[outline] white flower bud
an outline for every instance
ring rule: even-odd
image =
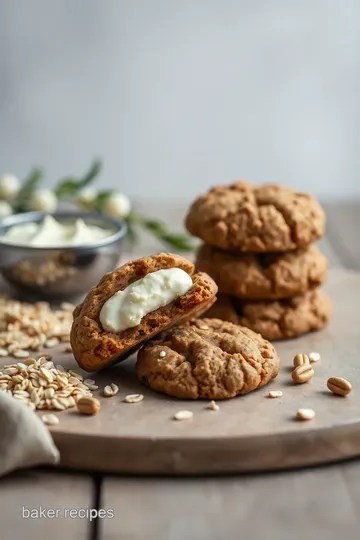
[[[56,210],[58,202],[56,195],[50,190],[46,189],[35,190],[32,195],[30,201],[30,206],[32,210],[40,211],[49,213],[53,213]]]
[[[97,197],[97,190],[94,188],[90,186],[83,188],[78,194],[76,198],[76,202],[80,208],[87,210],[95,200]]]
[[[0,219],[7,217],[13,213],[11,205],[6,201],[0,201]]]
[[[130,201],[128,197],[121,193],[113,193],[106,198],[103,205],[102,210],[111,216],[115,218],[126,218],[129,214],[131,210],[131,205]]]
[[[20,189],[20,182],[18,178],[14,175],[9,173],[0,175],[0,199],[8,201],[12,200],[16,196]]]

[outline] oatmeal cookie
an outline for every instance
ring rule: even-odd
[[[331,315],[331,303],[325,293],[318,288],[301,295],[276,301],[242,301],[227,295],[220,295],[214,305],[203,315],[207,318],[213,318],[220,319],[245,326],[260,334],[265,338],[271,340],[278,340],[296,337],[311,331],[323,328],[327,323]]]
[[[185,399],[226,399],[250,392],[266,384],[279,373],[279,359],[273,346],[259,335],[248,329],[226,322],[215,319],[203,319],[186,323],[163,332],[150,341],[139,351],[136,367],[139,379],[150,386],[154,390]]]
[[[137,349],[146,341],[162,330],[201,315],[216,299],[217,286],[211,278],[205,273],[198,273],[193,275],[194,267],[189,261],[180,256],[167,253],[160,253],[155,255],[131,261],[104,276],[98,284],[91,289],[84,301],[75,308],[73,315],[73,322],[70,336],[72,349],[76,360],[81,367],[88,371],[95,371],[126,357]],[[179,268],[191,276],[193,284],[188,292],[169,303],[145,315],[137,326],[118,332],[105,331],[100,321],[100,313],[106,301],[116,293],[125,289],[131,284],[151,273],[170,268]]]
[[[207,244],[228,250],[251,251],[255,252],[286,251],[307,246],[319,238],[323,236],[325,228],[325,215],[324,211],[317,201],[309,194],[297,192],[289,188],[271,184],[258,187],[254,187],[244,182],[239,182],[229,186],[218,186],[213,188],[207,193],[199,197],[192,205],[185,220],[186,227],[190,233],[200,238]]]
[[[198,251],[195,265],[197,270],[207,272],[217,284],[220,292],[248,299],[280,299],[302,294],[322,284],[326,279],[328,263],[324,255],[314,246],[299,249],[294,251],[262,254],[224,251],[207,245],[202,245]]]

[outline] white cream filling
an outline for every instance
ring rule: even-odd
[[[100,312],[100,321],[104,330],[111,332],[119,332],[136,326],[140,324],[143,317],[149,313],[158,309],[170,303],[177,298],[187,293],[191,288],[193,284],[192,279],[185,271],[179,268],[171,268],[157,271],[148,274],[144,277],[136,281],[123,290],[117,292],[105,302]]]

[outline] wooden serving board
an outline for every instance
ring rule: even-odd
[[[91,417],[82,416],[73,409],[58,413],[61,423],[50,428],[61,455],[61,465],[72,468],[136,474],[164,474],[168,475],[224,473],[289,468],[324,463],[360,455],[360,318],[359,314],[360,286],[360,274],[339,270],[331,273],[326,289],[334,304],[334,312],[330,325],[322,331],[284,342],[275,343],[282,362],[280,373],[276,380],[256,392],[227,401],[219,401],[220,410],[216,412],[206,409],[207,401],[185,401],[155,393],[140,383],[136,378],[134,367],[134,357],[102,373],[87,376],[95,379],[100,388],[93,394],[101,400],[101,413]],[[316,374],[308,384],[296,385],[291,380],[292,359],[296,353],[318,351],[321,355],[321,362],[314,365]],[[343,376],[353,384],[353,392],[346,398],[334,396],[327,390],[326,383],[329,376]],[[296,421],[295,414],[299,407],[312,408],[316,411],[316,419],[306,422]],[[100,395],[104,385],[115,382],[121,391],[115,397],[105,398]],[[175,422],[171,416],[180,409],[188,409],[194,412],[193,420]],[[75,367],[73,356],[59,351],[54,360],[68,367]],[[123,403],[123,397],[130,393],[143,393],[146,399],[136,404]],[[266,398],[269,390],[283,390],[283,397],[276,399]]]

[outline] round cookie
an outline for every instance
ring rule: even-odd
[[[269,340],[277,340],[293,338],[314,330],[319,330],[326,325],[331,315],[331,303],[325,293],[319,289],[315,289],[302,295],[287,299],[275,301],[265,301],[255,302],[241,301],[227,295],[220,295],[212,307],[203,315],[207,318],[215,318],[246,326]]]
[[[159,332],[174,325],[199,316],[210,307],[216,298],[217,287],[213,280],[206,273],[198,273],[193,275],[194,267],[192,263],[180,256],[167,253],[160,253],[155,255],[131,261],[104,276],[96,286],[91,289],[83,302],[76,307],[73,314],[74,318],[70,335],[70,339],[73,353],[76,360],[81,367],[87,371],[96,371],[108,365],[125,358],[135,351],[147,340],[154,336]],[[131,284],[153,272],[170,268],[179,268],[191,276],[193,284],[188,292],[169,303],[143,316],[140,323],[136,326],[117,332],[104,331],[100,319],[100,313],[106,301],[116,293],[125,289]]]
[[[249,299],[281,299],[301,294],[320,285],[326,279],[328,263],[324,255],[314,246],[283,253],[271,253],[263,254],[223,251],[207,245],[202,245],[197,254],[195,265],[198,271],[203,271],[209,274],[218,285],[219,292]]]
[[[250,392],[266,384],[279,373],[279,359],[273,346],[259,335],[246,328],[215,319],[203,319],[190,322],[163,332],[149,342],[139,351],[136,367],[139,379],[150,386],[154,390],[185,399],[226,399]]]
[[[229,186],[218,186],[213,188],[207,193],[199,197],[192,205],[185,220],[185,225],[190,233],[202,239],[205,243],[226,250],[253,251],[253,252],[286,251],[308,246],[324,234],[325,226],[325,213],[317,201],[310,195],[277,185],[265,185],[258,187],[254,187],[244,182],[239,182]]]

